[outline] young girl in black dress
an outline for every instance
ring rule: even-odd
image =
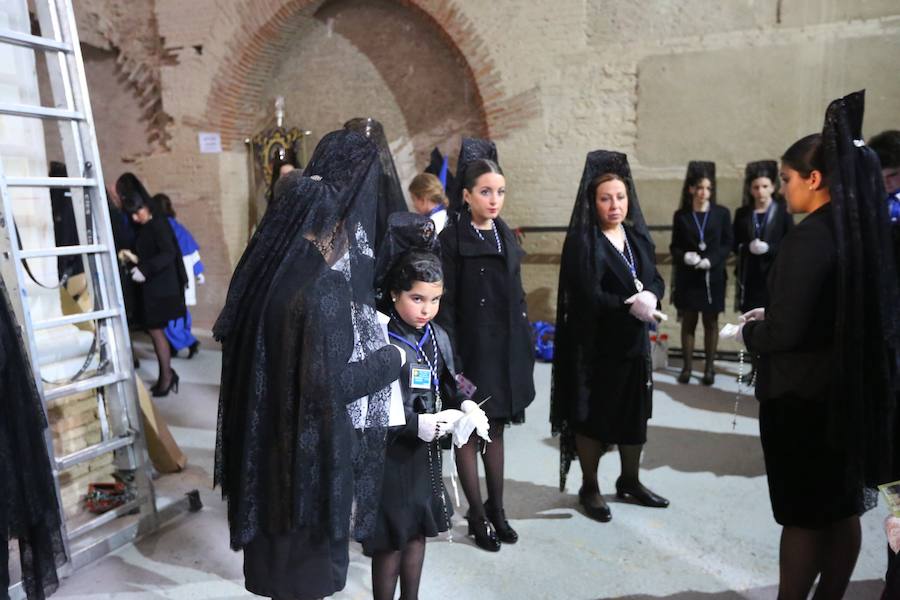
[[[377,600],[392,600],[399,577],[402,599],[417,599],[425,551],[425,540],[450,529],[451,504],[443,484],[441,450],[438,439],[451,431],[461,418],[476,423],[482,435],[487,433],[487,418],[474,402],[461,397],[456,386],[452,348],[446,332],[432,321],[439,309],[444,286],[441,260],[435,253],[437,246],[434,223],[426,216],[410,213],[394,213],[389,218],[385,239],[379,251],[377,284],[381,298],[381,308],[391,316],[387,326],[389,340],[407,355],[399,380],[406,425],[392,427],[389,432],[380,506],[373,536],[363,541],[363,552],[372,558],[373,597]]]

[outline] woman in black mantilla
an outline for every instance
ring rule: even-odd
[[[784,239],[768,279],[769,307],[745,313],[738,337],[759,359],[756,395],[760,402],[759,421],[771,502],[776,521],[783,526],[781,539],[779,597],[785,600],[805,599],[818,576],[815,598],[823,600],[843,598],[861,547],[860,515],[876,503],[875,485],[890,480],[892,447],[900,438],[893,417],[897,408],[896,392],[900,304],[897,288],[897,274],[890,245],[883,185],[874,153],[861,142],[863,95],[860,91],[830,104],[822,133],[801,138],[784,153],[781,170],[782,190],[792,213],[810,213]]]
[[[655,266],[655,248],[641,211],[625,154],[601,150],[588,154],[562,253],[559,283],[551,397],[551,419],[553,434],[560,434],[560,488],[563,492],[571,461],[577,455],[582,467],[583,481],[578,497],[589,517],[606,523],[612,515],[600,492],[597,476],[600,457],[613,444],[619,445],[622,473],[616,484],[617,495],[650,507],[667,507],[668,501],[647,489],[639,481],[640,456],[647,437],[647,422],[652,413],[652,381],[648,324],[663,317],[657,309],[664,292],[664,283]]]
[[[732,248],[732,228],[729,210],[716,204],[716,185],[715,162],[690,161],[682,190],[680,208],[674,213],[672,237],[670,247],[674,268],[673,302],[682,321],[681,338],[683,357],[683,366],[678,378],[679,383],[687,383],[691,376],[696,327],[701,315],[703,324],[705,364],[702,384],[713,385],[715,378],[714,362],[718,343],[718,316],[725,308],[726,262]]]
[[[778,164],[771,160],[763,160],[746,164],[743,192],[742,205],[735,213],[734,224],[734,251],[737,257],[735,272],[737,280],[735,304],[739,312],[744,313],[754,308],[765,307],[768,303],[768,294],[766,290],[766,278],[779,249],[781,241],[794,225],[793,217],[789,213],[785,204],[775,191],[778,178]]]
[[[130,269],[130,278],[136,284],[138,305],[137,313],[140,324],[150,335],[158,362],[158,378],[151,390],[155,397],[166,396],[172,390],[178,393],[179,376],[171,367],[171,348],[164,331],[170,321],[177,320],[185,316],[186,312],[184,293],[188,280],[178,243],[167,218],[159,206],[155,206],[143,185],[133,173],[125,173],[117,180],[116,190],[121,200],[123,209],[137,226],[134,247],[137,262]]]
[[[501,542],[514,543],[519,538],[506,519],[503,501],[504,429],[508,423],[523,423],[525,409],[533,401],[535,393],[533,380],[534,352],[520,270],[523,253],[511,229],[499,217],[505,199],[506,181],[496,161],[496,149],[491,141],[465,138],[462,143],[453,192],[449,196],[451,213],[448,224],[439,236],[445,279],[445,293],[438,321],[449,333],[461,362],[460,371],[478,387],[478,398],[488,399],[482,407],[490,420],[490,440],[482,454],[489,498],[483,504],[478,475],[479,440],[473,437],[469,443],[457,450],[456,458],[459,476],[469,505],[468,524],[478,546],[489,551],[499,551]]]
[[[440,437],[455,427],[465,412],[469,420],[478,420],[481,434],[487,434],[487,418],[475,403],[462,397],[457,389],[452,347],[445,331],[432,320],[439,310],[443,287],[443,276],[434,224],[429,217],[411,213],[394,213],[389,217],[385,240],[379,249],[376,274],[376,287],[381,309],[390,316],[387,336],[406,356],[399,383],[406,423],[389,429],[380,507],[373,535],[363,542],[363,553],[372,558],[373,593],[375,600],[393,600],[399,576],[402,598],[413,600],[417,598],[424,560],[426,540],[450,529],[453,510],[443,483]]]
[[[303,175],[296,171],[282,178],[276,189],[277,200],[264,215],[233,276],[226,302],[213,331],[223,348],[215,479],[227,501],[231,548],[243,550],[246,589],[258,595],[295,600],[326,597],[344,588],[349,560],[349,536],[364,540],[374,529],[381,488],[391,382],[399,375],[403,355],[387,342],[374,308],[374,254],[371,243],[375,219],[375,201],[381,169],[374,144],[357,133],[344,130],[327,134],[318,145]]]

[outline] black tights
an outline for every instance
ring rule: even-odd
[[[167,389],[172,379],[171,362],[171,351],[169,343],[162,329],[151,329],[147,332],[150,334],[158,362],[158,378],[154,388]]]
[[[504,439],[505,421],[491,420],[489,430],[490,443],[485,443],[485,450],[481,457],[484,463],[488,496],[491,507],[498,509],[503,508],[504,458]],[[480,439],[474,434],[465,445],[455,450],[458,476],[469,506],[469,516],[475,518],[485,516],[478,473],[478,464],[477,459]]]
[[[706,354],[706,360],[710,361],[714,359],[717,347],[718,339],[718,313],[714,312],[702,312],[702,320],[704,332],[704,350]],[[682,311],[682,348],[685,353],[685,360],[688,361],[693,357],[687,356],[688,352],[692,353],[694,348],[694,340],[697,324],[700,319],[700,313],[696,311],[688,311]]]
[[[376,552],[372,558],[372,580],[374,600],[393,600],[398,578],[400,579],[401,600],[417,600],[423,565],[424,561],[426,540],[424,536],[419,536],[408,541],[406,547],[401,551],[390,551]]]
[[[820,576],[813,600],[838,600],[843,598],[859,554],[861,543],[861,533],[859,517],[853,516],[834,523],[825,528],[813,530],[796,527],[783,527],[780,549],[780,565],[779,600],[806,600],[816,578]]]
[[[610,445],[580,434],[576,434],[576,448],[583,475],[583,482],[582,486],[586,491],[599,492],[598,473],[599,462],[602,455],[609,449]],[[636,484],[639,482],[639,466],[643,445],[619,445],[621,472],[621,477],[623,481]]]

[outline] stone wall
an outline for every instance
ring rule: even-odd
[[[856,89],[867,87],[866,135],[900,125],[900,82],[891,63],[900,49],[900,6],[891,0],[850,3],[837,0],[633,0],[559,0],[552,2],[445,0],[312,1],[308,0],[198,0],[188,6],[177,0],[156,0],[152,4],[159,42],[127,50],[136,62],[158,67],[167,143],[132,164],[153,191],[167,191],[197,237],[210,274],[194,318],[201,328],[210,326],[222,301],[229,274],[245,243],[247,183],[243,140],[268,120],[273,96],[286,95],[289,126],[313,122],[318,135],[367,108],[385,121],[391,141],[412,141],[412,154],[421,169],[428,144],[438,142],[449,155],[456,155],[455,135],[485,131],[496,140],[510,190],[504,215],[512,225],[566,225],[586,153],[595,148],[619,149],[630,155],[643,208],[653,224],[669,224],[688,159],[717,160],[720,202],[732,208],[738,203],[741,172],[746,161],[777,157],[797,137],[819,129],[828,100]],[[530,234],[524,244],[535,259],[523,270],[535,317],[553,314],[559,234]],[[79,0],[115,30],[133,26],[121,17],[123,0]],[[199,131],[220,131],[226,148],[221,155],[199,155],[196,136]],[[103,112],[98,122],[133,117]],[[113,37],[84,30],[85,41]],[[656,238],[662,253],[669,241],[665,232]]]

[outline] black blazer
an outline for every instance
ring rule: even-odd
[[[739,283],[739,287],[746,285],[746,271],[749,260],[759,261],[763,273],[768,273],[780,249],[781,242],[794,225],[793,217],[782,202],[773,200],[770,216],[761,233],[761,240],[769,244],[769,251],[763,255],[753,255],[749,250],[749,243],[756,238],[754,219],[754,208],[750,206],[742,206],[736,210],[733,227],[734,232],[733,241],[733,249],[738,259],[736,263],[735,270]]]
[[[184,288],[187,283],[187,276],[176,238],[167,218],[162,216],[154,218],[138,228],[135,243],[135,252],[139,260],[137,267],[146,278],[145,282],[137,285],[142,303],[142,317],[144,326],[157,325],[183,316],[185,312],[184,297]]]
[[[478,387],[477,398],[492,398],[482,407],[490,418],[511,418],[519,414],[533,401],[535,393],[533,381],[534,349],[524,292],[521,283],[521,260],[524,254],[511,230],[500,218],[495,220],[504,253],[498,254],[491,235],[481,241],[471,226],[467,213],[449,222],[439,236],[444,275],[444,293],[437,321],[448,333],[460,360],[459,370]]]
[[[786,236],[768,278],[767,287],[770,297],[765,320],[749,322],[743,328],[742,336],[748,349],[759,357],[756,394],[760,400],[786,397],[817,398],[829,393],[834,371],[833,330],[836,314],[836,249],[831,205],[827,204],[808,216]]]
[[[707,305],[705,273],[703,270],[686,266],[683,259],[687,252],[695,252],[703,258],[708,258],[711,264],[710,275],[710,284],[713,289],[714,303],[720,311],[724,309],[724,293],[726,278],[726,262],[733,245],[733,234],[729,209],[712,203],[704,232],[704,240],[707,246],[702,252],[699,248],[700,238],[697,226],[692,215],[694,211],[680,209],[673,215],[673,228],[670,250],[673,258],[674,270],[673,301],[677,308],[687,310],[695,310],[700,306]]]

